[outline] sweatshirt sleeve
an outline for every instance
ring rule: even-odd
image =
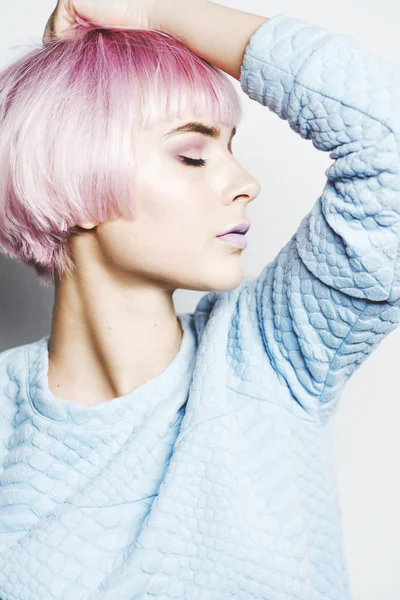
[[[298,402],[307,410],[316,409],[323,421],[332,414],[344,384],[378,344],[400,321],[400,269],[398,260],[400,232],[400,165],[399,161],[400,119],[400,68],[365,51],[355,39],[280,13],[263,24],[253,35],[246,49],[241,71],[240,86],[250,98],[266,106],[282,119],[287,120],[291,129],[305,139],[310,139],[318,150],[329,151],[333,162],[327,170],[324,189],[290,240],[258,276],[254,290],[258,318],[266,350]]]

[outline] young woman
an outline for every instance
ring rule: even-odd
[[[82,599],[89,600],[178,599],[348,600],[351,594],[343,552],[338,497],[332,462],[331,421],[343,388],[352,374],[400,321],[399,212],[400,69],[364,51],[354,39],[282,14],[269,19],[202,0],[103,1],[60,2],[47,25],[44,45],[5,70],[0,76],[0,242],[5,252],[34,267],[41,281],[55,283],[56,295],[50,336],[0,354],[0,596],[6,600]],[[244,92],[285,120],[293,130],[333,158],[322,193],[287,244],[257,278],[242,276],[243,236],[218,237],[241,222],[248,223],[247,206],[260,192],[259,182],[243,169],[232,153],[231,141],[240,120],[240,102],[224,71],[239,80]],[[207,291],[192,314],[175,314],[171,295],[178,288]]]

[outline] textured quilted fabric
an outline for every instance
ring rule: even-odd
[[[287,244],[257,278],[247,276],[233,292],[210,292],[201,298],[194,313],[178,315],[185,330],[180,351],[163,372],[126,396],[92,407],[54,397],[47,386],[48,337],[0,354],[0,597],[4,600],[132,600],[136,599],[225,600],[348,600],[351,596],[342,543],[340,511],[333,460],[332,419],[345,382],[399,322],[400,274],[398,257],[400,193],[399,160],[400,68],[365,52],[354,40],[281,13],[262,25],[253,35],[245,52],[240,85],[249,96],[286,120],[292,129],[332,158],[323,192]]]

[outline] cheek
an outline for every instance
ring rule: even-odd
[[[167,228],[171,231],[175,231],[177,235],[183,235],[191,230],[196,230],[200,221],[207,220],[207,209],[205,199],[211,194],[206,194],[197,185],[195,190],[192,185],[181,179],[169,180],[162,182],[146,182],[140,186],[137,208],[138,208],[136,222],[142,230],[150,231],[150,228],[163,229]]]
[[[162,217],[155,217],[143,214],[133,222],[121,220],[106,223],[107,228],[100,235],[101,254],[105,263],[111,270],[129,273],[134,272],[145,274],[150,272],[157,273],[163,273],[186,268],[188,264],[202,264],[213,256],[214,248],[212,244],[212,233],[208,217],[204,211],[198,209],[196,215],[189,210],[170,210]]]

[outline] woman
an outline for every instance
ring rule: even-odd
[[[6,251],[34,266],[39,276],[55,278],[56,296],[50,337],[0,354],[1,415],[0,494],[1,507],[0,596],[9,599],[75,598],[121,600],[152,598],[347,600],[351,595],[343,552],[338,497],[332,462],[330,427],[340,394],[349,377],[399,322],[400,273],[397,261],[399,234],[399,131],[400,69],[365,52],[351,37],[337,34],[283,14],[269,19],[199,0],[102,2],[60,2],[47,25],[45,48],[22,64],[42,66],[35,80],[29,67],[2,76],[2,127],[14,153],[2,151],[1,164],[19,158],[0,196],[2,244]],[[260,184],[237,163],[229,146],[241,115],[231,90],[217,68],[238,79],[244,92],[288,122],[292,129],[334,158],[323,192],[287,244],[257,278],[243,277],[239,247],[215,237],[246,218],[247,204],[258,196]],[[48,220],[40,205],[31,206],[31,219],[37,219],[34,249],[22,243],[18,218],[30,206],[14,170],[25,158],[17,141],[22,132],[40,131],[51,173],[34,171],[60,196],[54,174],[62,172],[70,183],[63,201],[69,208],[50,247]],[[172,111],[182,97],[192,99],[176,117],[140,129],[129,111],[130,102],[152,113],[146,103],[171,101]],[[48,130],[17,126],[16,102],[34,98],[29,83],[46,81],[40,96]],[[175,315],[171,296],[176,288],[208,290],[192,314]],[[126,217],[104,212],[102,193],[106,188],[116,202],[125,200]],[[71,140],[66,165],[55,162],[63,148],[52,135],[55,121],[60,123],[60,137]],[[175,57],[171,89],[161,66]],[[135,176],[130,183],[131,131],[134,135]],[[67,227],[73,201],[78,206],[74,232]],[[156,95],[139,94],[153,81],[162,82]],[[57,119],[45,102],[62,97]],[[84,169],[80,160],[82,148],[72,145],[86,134]],[[87,212],[78,204],[86,181]],[[11,224],[4,207],[19,207]],[[190,122],[190,132],[169,132]],[[126,123],[121,122],[120,106],[126,107]],[[134,207],[127,204],[134,184]],[[143,78],[128,78],[131,68]],[[149,61],[140,71],[139,56]],[[48,73],[58,76],[53,87]]]

